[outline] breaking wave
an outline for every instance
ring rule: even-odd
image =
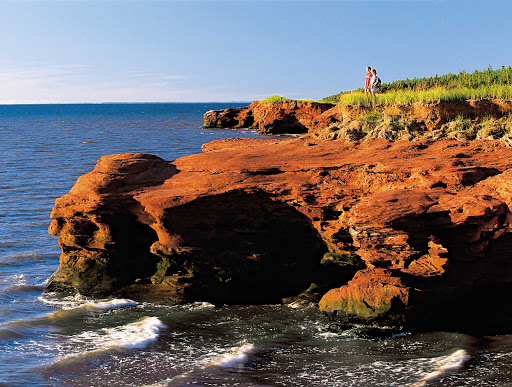
[[[187,304],[182,306],[183,309],[192,311],[195,310],[199,310],[215,308],[215,305],[212,304],[208,302],[192,302],[194,303]]]
[[[458,350],[451,354],[451,355],[439,357],[432,360],[432,365],[434,366],[434,370],[424,375],[417,383],[412,386],[416,387],[425,386],[431,381],[438,379],[447,373],[451,371],[459,369],[470,359],[470,355],[464,350]]]
[[[48,314],[45,318],[52,321],[65,319],[70,318],[81,315],[90,311],[104,311],[116,309],[133,306],[138,304],[134,301],[126,299],[112,299],[114,300],[102,301],[88,301],[72,308],[59,310]]]
[[[128,299],[115,299],[103,301],[95,301],[85,300],[80,296],[67,297],[60,299],[55,299],[49,298],[44,295],[38,299],[47,304],[61,307],[61,309],[42,316],[12,321],[4,323],[0,325],[0,338],[4,339],[23,336],[26,329],[30,329],[35,327],[58,323],[62,325],[66,325],[70,319],[80,318],[89,312],[101,312],[139,305],[136,302]]]
[[[144,348],[151,342],[156,341],[159,335],[160,330],[166,327],[157,317],[143,317],[138,321],[114,328],[104,328],[97,332],[84,332],[74,338],[79,342],[88,341],[92,341],[98,349],[123,348]]]
[[[135,322],[112,328],[103,328],[98,331],[85,331],[71,338],[71,343],[80,346],[88,346],[90,349],[80,352],[67,355],[55,362],[55,364],[60,364],[100,354],[109,350],[122,349],[141,349],[158,339],[161,330],[167,327],[156,317],[148,317],[146,316]]]
[[[91,308],[95,309],[104,310],[114,309],[138,305],[137,302],[127,299],[114,299],[107,301],[91,302],[87,302],[85,305],[86,308]]]
[[[222,355],[213,361],[211,365],[216,365],[224,367],[229,367],[237,364],[246,362],[248,358],[248,354],[254,351],[255,345],[248,343],[238,347],[233,347],[229,352]]]
[[[202,358],[203,359],[198,359],[197,366],[198,366],[176,376],[162,380],[152,384],[145,385],[142,387],[164,387],[172,385],[181,385],[180,380],[183,381],[197,372],[198,373],[212,367],[231,367],[247,362],[250,353],[251,353],[255,350],[255,346],[251,343],[244,343],[244,344],[231,348],[220,353],[218,352]],[[183,384],[189,384],[184,382]]]
[[[27,282],[27,280],[24,274],[15,274],[6,278],[1,281],[2,291],[6,293],[20,293],[32,291],[38,291],[43,290],[43,284],[35,284]]]
[[[59,297],[52,293],[47,293],[37,298],[42,302],[49,305],[58,306],[63,310],[80,309],[79,308],[105,310],[114,309],[138,305],[138,303],[132,300],[126,299],[95,300],[90,300],[79,294],[73,296],[63,297]]]

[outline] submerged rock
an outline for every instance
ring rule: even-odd
[[[49,233],[57,235],[62,251],[59,268],[47,285],[47,290],[78,291],[87,295],[117,295],[142,300],[172,303],[206,301],[217,304],[272,303],[276,302],[307,303],[321,299],[319,308],[342,322],[402,326],[408,329],[509,330],[512,314],[505,295],[512,291],[512,267],[511,260],[512,150],[495,141],[422,140],[418,142],[377,140],[346,142],[314,140],[310,137],[282,141],[254,139],[222,140],[203,145],[203,153],[167,162],[155,156],[134,153],[101,157],[94,170],[78,179],[70,193],[56,200]]]

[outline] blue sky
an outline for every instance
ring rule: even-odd
[[[384,82],[400,79],[479,69],[512,65],[512,53],[510,40],[511,0],[314,1],[128,1],[22,1],[0,1],[0,103],[83,102],[218,101],[248,101],[278,94],[292,98],[318,98],[363,86],[366,65],[374,66]]]

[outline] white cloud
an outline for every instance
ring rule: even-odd
[[[19,63],[11,61],[0,61],[0,104],[27,103],[59,103],[130,102],[153,102],[220,101],[251,100],[248,96],[241,93],[232,93],[229,88],[222,85],[197,86],[189,76],[177,74],[151,73],[139,70],[129,71],[108,76],[102,73],[96,68],[87,64],[47,64],[35,62],[29,63]]]
[[[161,77],[162,79],[175,80],[185,80],[190,78],[186,76],[176,75],[165,75]]]
[[[127,72],[129,76],[129,77],[140,78],[149,78],[161,80],[185,80],[190,78],[190,77],[183,75],[170,75],[159,73],[148,73],[144,71],[129,71]]]
[[[79,69],[90,68],[91,66],[92,65],[78,64],[68,64],[64,65],[52,65],[48,66],[49,68],[64,69]]]

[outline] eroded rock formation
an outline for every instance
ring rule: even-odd
[[[348,321],[405,325],[413,329],[468,329],[478,327],[503,329],[512,322],[512,311],[507,297],[512,291],[512,212],[512,150],[495,141],[422,140],[418,142],[374,140],[348,142],[324,141],[307,137],[289,140],[226,139],[203,145],[203,153],[168,162],[152,155],[126,154],[102,157],[93,171],[79,178],[70,193],[56,200],[49,233],[57,236],[62,249],[59,269],[51,279],[46,289],[78,291],[91,295],[118,295],[163,302],[208,301],[218,303],[266,303],[297,295],[315,282],[323,295],[319,309]]]
[[[454,137],[461,140],[468,139],[492,139],[497,138],[493,131],[503,131],[503,124],[498,124],[496,128],[492,128],[491,122],[487,122],[484,128],[477,133],[466,134],[467,128],[454,128],[449,125],[450,121],[460,117],[470,120],[498,120],[512,112],[512,100],[488,100],[444,101],[430,104],[418,103],[402,106],[370,107],[297,101],[290,101],[280,102],[255,101],[248,106],[208,112],[204,115],[204,126],[215,128],[254,128],[266,133],[280,134],[285,133],[308,133],[317,138],[327,140],[358,140],[364,138],[373,139],[378,138],[392,140],[408,140],[426,138]],[[506,144],[512,145],[512,133],[503,139]],[[505,126],[510,126],[508,121]],[[504,135],[500,132],[499,137]]]
[[[221,110],[213,110],[204,114],[204,126],[214,128],[254,128],[266,133],[279,134],[285,133],[292,134],[299,134],[306,133],[318,125],[317,120],[318,116],[332,108],[333,104],[297,101],[271,102],[255,101],[246,107],[232,108]]]

